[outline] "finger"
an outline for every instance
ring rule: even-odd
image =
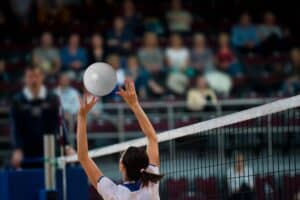
[[[133,80],[130,80],[129,84],[130,86],[130,90],[134,92],[135,92],[135,86]]]
[[[129,84],[129,80],[127,78],[125,81],[125,88],[127,92],[130,88]]]
[[[81,107],[83,106],[83,104],[82,99],[80,95],[78,95],[79,102]]]
[[[84,104],[88,104],[88,95],[86,91],[84,94]]]
[[[117,92],[124,92],[125,90],[120,86],[118,86],[119,91]]]

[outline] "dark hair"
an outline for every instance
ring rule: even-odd
[[[149,182],[157,183],[158,181],[162,179],[163,175],[150,173],[146,171],[147,166],[148,167],[149,163],[149,159],[145,149],[136,147],[129,147],[123,156],[122,161],[126,169],[126,173],[127,177],[130,181],[141,181],[143,187],[144,186],[148,186]]]
[[[43,75],[43,70],[37,66],[32,64],[32,65],[25,66],[27,67],[24,69],[24,73],[29,72],[27,71],[32,71],[39,70]]]

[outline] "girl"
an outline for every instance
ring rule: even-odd
[[[119,164],[119,168],[123,178],[124,184],[117,185],[103,174],[92,159],[88,157],[88,149],[86,125],[87,114],[97,102],[97,98],[93,97],[93,99],[88,103],[86,94],[83,100],[80,99],[81,106],[78,115],[77,139],[78,153],[78,158],[92,184],[97,190],[104,200],[159,200],[159,187],[158,182],[163,176],[159,174],[159,167],[160,163],[159,158],[159,151],[156,133],[151,123],[139,103],[135,89],[134,84],[132,80],[125,80],[125,89],[119,88],[117,94],[121,96],[125,101],[134,113],[144,134],[148,139],[148,144],[146,150],[135,147],[129,147],[121,156]]]

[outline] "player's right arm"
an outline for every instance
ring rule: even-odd
[[[88,95],[84,95],[83,101],[81,98],[80,101],[80,107],[77,118],[78,122],[77,123],[77,153],[78,159],[93,186],[97,189],[97,185],[98,181],[103,175],[103,174],[96,164],[88,155],[88,151],[87,130],[87,115],[88,113],[97,102],[97,98],[95,97],[89,102],[88,103],[87,96]]]
[[[135,115],[141,128],[143,132],[147,138],[148,139],[147,152],[149,158],[149,162],[159,167],[160,164],[159,153],[158,141],[155,129],[154,128],[149,119],[145,113],[143,109],[139,103],[138,100],[134,84],[135,83],[131,80],[127,79],[125,82],[125,89],[120,88],[118,94],[124,99]]]

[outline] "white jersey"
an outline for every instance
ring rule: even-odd
[[[105,200],[158,200],[160,199],[159,194],[159,183],[152,183],[150,182],[148,186],[142,187],[140,182],[122,183],[124,184],[117,185],[111,180],[109,178],[102,176],[99,180],[97,184],[97,188],[98,192],[102,197]],[[146,170],[147,171],[151,173],[158,174],[159,174],[159,168],[155,166],[151,165],[149,165]]]

